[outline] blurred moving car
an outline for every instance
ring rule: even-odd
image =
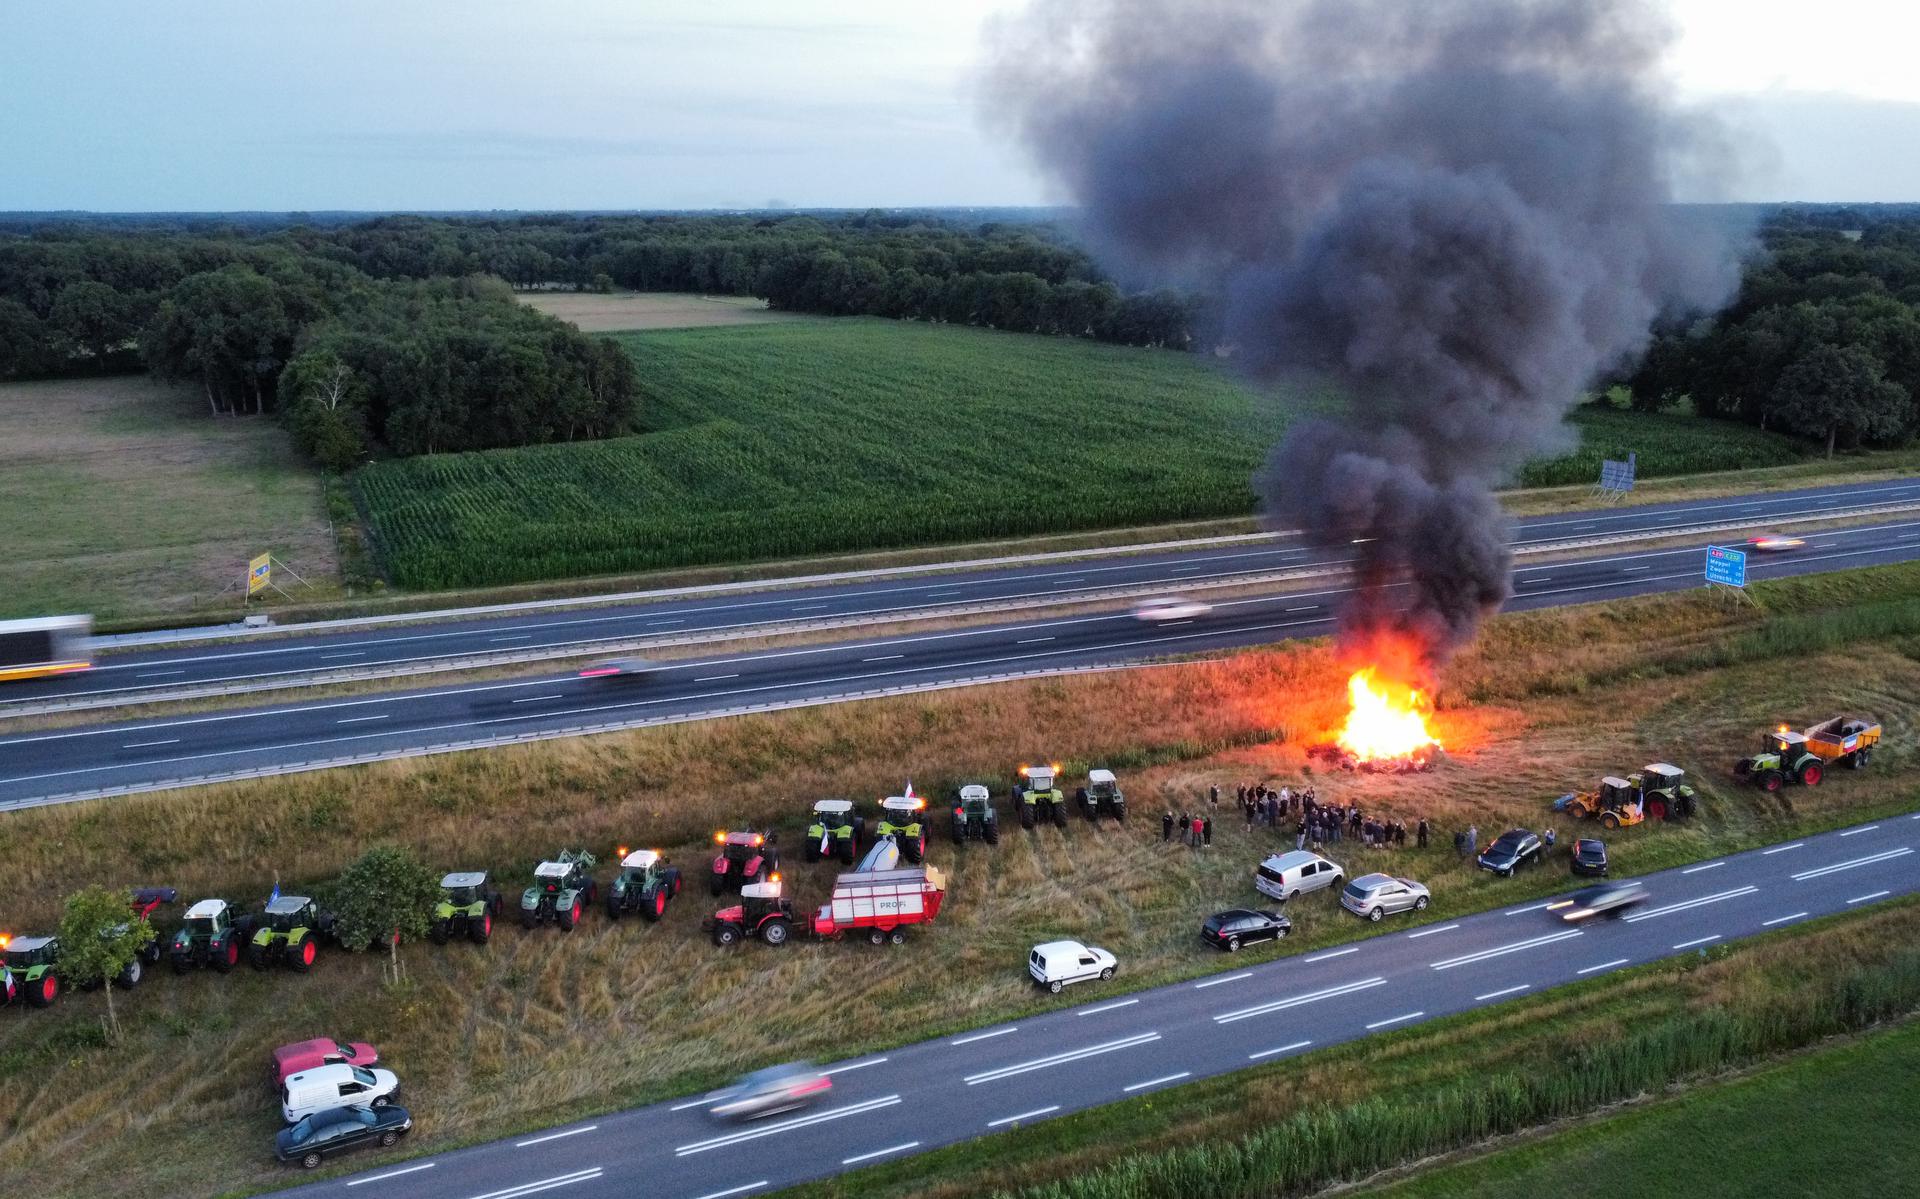
[[[1430,895],[1428,888],[1419,882],[1382,873],[1371,873],[1354,879],[1342,890],[1340,902],[1348,911],[1371,921],[1378,922],[1386,915],[1423,910],[1428,906]]]
[[[1572,847],[1571,872],[1577,875],[1604,877],[1608,872],[1608,857],[1605,842],[1591,838],[1576,839]]]
[[[1615,919],[1649,898],[1649,893],[1644,885],[1636,880],[1616,880],[1591,886],[1563,899],[1548,904],[1547,910],[1558,913],[1566,922],[1577,922],[1601,914]]]
[[[1805,539],[1777,534],[1765,534],[1750,538],[1747,544],[1753,550],[1759,552],[1782,552],[1801,548],[1805,543]]]
[[[1211,915],[1201,926],[1200,937],[1206,943],[1225,952],[1237,952],[1244,944],[1283,939],[1291,931],[1291,920],[1284,915],[1269,910],[1231,909]]]
[[[332,1109],[307,1116],[278,1132],[275,1137],[275,1158],[284,1163],[298,1162],[304,1168],[312,1169],[320,1165],[324,1156],[367,1144],[389,1147],[412,1128],[411,1114],[403,1107],[389,1105],[384,1107],[352,1106]]]
[[[577,674],[584,679],[608,679],[635,682],[644,681],[652,677],[658,670],[657,665],[645,659],[631,658],[617,658],[594,663],[583,668]]]
[[[770,1067],[748,1074],[708,1107],[709,1115],[724,1119],[752,1119],[805,1106],[820,1099],[831,1091],[831,1079],[808,1062],[795,1062]]]
[[[269,1066],[271,1082],[277,1088],[291,1075],[326,1065],[343,1064],[371,1067],[378,1062],[378,1053],[374,1046],[363,1042],[340,1042],[330,1038],[318,1038],[284,1045],[272,1051]]]
[[[1162,622],[1197,618],[1211,612],[1211,605],[1196,599],[1186,598],[1163,597],[1142,600],[1134,609],[1134,616],[1144,622]]]

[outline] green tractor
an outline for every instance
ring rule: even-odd
[[[556,859],[540,862],[534,870],[534,883],[523,892],[520,913],[521,926],[531,928],[550,919],[557,922],[563,931],[571,931],[579,922],[587,905],[596,902],[598,895],[597,886],[590,874],[597,860],[587,851],[563,850]]]
[[[917,864],[924,860],[928,839],[925,818],[925,799],[914,795],[910,782],[905,795],[885,798],[881,801],[882,813],[876,832],[876,841],[893,840],[909,863]]]
[[[637,911],[650,921],[657,922],[663,917],[669,901],[680,893],[682,882],[680,869],[669,864],[660,851],[648,849],[627,853],[623,846],[621,850],[621,872],[611,883],[606,903],[608,918],[616,921],[626,912]]]
[[[1697,813],[1698,801],[1694,788],[1686,782],[1685,770],[1667,763],[1652,763],[1630,778],[1639,793],[1642,807],[1648,819],[1668,821],[1685,819]]]
[[[956,844],[963,844],[970,838],[979,838],[990,844],[997,844],[999,837],[997,813],[992,804],[989,789],[981,784],[968,784],[960,788],[952,819],[952,835]]]
[[[822,799],[813,804],[813,819],[808,828],[804,856],[808,863],[836,856],[843,864],[852,865],[866,838],[864,818],[854,814],[852,801],[844,799]]]
[[[242,923],[243,931],[251,930],[247,951],[248,961],[257,969],[264,970],[275,964],[284,964],[297,972],[308,972],[316,962],[320,940],[333,935],[334,919],[331,914],[322,912],[314,900],[304,896],[279,896],[270,900],[260,916]]]
[[[22,936],[6,941],[3,966],[0,970],[7,976],[2,984],[9,999],[16,993],[23,994],[30,1005],[43,1008],[51,1007],[57,1000],[62,982],[57,970],[59,947],[57,938],[42,936]]]
[[[1059,764],[1022,766],[1012,793],[1022,827],[1030,830],[1047,819],[1049,813],[1053,824],[1063,829],[1067,827],[1066,796],[1058,785],[1057,777],[1060,771]],[[1039,806],[1043,804],[1048,805],[1044,812]]]
[[[1738,761],[1733,769],[1735,774],[1756,784],[1767,792],[1777,792],[1789,781],[1816,787],[1824,777],[1826,762],[1810,748],[1806,734],[1781,727],[1764,735],[1762,752]]]
[[[481,871],[447,873],[440,882],[443,893],[429,927],[429,937],[435,944],[445,944],[454,937],[463,935],[474,942],[484,944],[489,940],[493,921],[502,912],[502,898],[498,891],[489,885],[487,873]]]
[[[1090,822],[1102,815],[1111,815],[1116,821],[1124,822],[1126,814],[1126,803],[1124,795],[1113,772],[1106,769],[1093,769],[1089,771],[1087,786],[1077,789],[1076,800],[1084,815]]]
[[[192,968],[209,966],[222,973],[232,970],[239,961],[244,940],[241,929],[235,922],[232,907],[222,899],[204,899],[193,904],[186,913],[182,925],[175,933],[168,950],[170,962],[175,973],[184,973]]]

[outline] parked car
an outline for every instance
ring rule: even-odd
[[[413,1126],[410,1114],[405,1108],[392,1105],[377,1108],[355,1105],[314,1113],[279,1131],[275,1138],[275,1158],[284,1163],[296,1162],[309,1169],[319,1166],[324,1156],[362,1145],[375,1144],[385,1147],[391,1146]]]
[[[390,1070],[340,1063],[320,1066],[287,1076],[281,1085],[282,1113],[285,1123],[292,1124],[316,1112],[357,1105],[387,1106],[399,1084],[397,1076]]]
[[[1267,910],[1233,909],[1211,915],[1201,926],[1200,937],[1207,944],[1227,952],[1237,952],[1243,945],[1284,938],[1291,930],[1291,920],[1284,915]]]
[[[1636,879],[1608,881],[1585,888],[1563,899],[1550,903],[1547,909],[1560,915],[1566,922],[1577,922],[1600,914],[1614,919],[1623,916],[1632,908],[1646,901],[1650,897],[1646,887]]]
[[[369,1068],[378,1062],[378,1053],[374,1046],[363,1042],[339,1042],[330,1038],[318,1038],[281,1046],[272,1052],[269,1064],[271,1082],[278,1089],[290,1075],[332,1064],[348,1064]]]
[[[720,1096],[708,1109],[710,1115],[727,1119],[749,1119],[799,1108],[826,1096],[832,1088],[831,1079],[808,1062],[796,1062],[766,1068],[749,1074]]]
[[[1097,978],[1103,981],[1112,979],[1117,970],[1117,958],[1105,949],[1085,946],[1079,942],[1064,940],[1036,945],[1030,952],[1028,964],[1030,974],[1038,984],[1053,993],[1059,993],[1065,985]]]
[[[1271,856],[1255,869],[1254,888],[1269,897],[1285,902],[1303,893],[1339,886],[1345,878],[1340,866],[1310,851],[1297,850]]]
[[[1424,910],[1431,900],[1428,887],[1418,882],[1381,873],[1371,873],[1355,879],[1342,891],[1340,901],[1343,907],[1361,917],[1377,922],[1387,915]]]
[[[1599,839],[1583,838],[1576,840],[1572,848],[1571,872],[1576,875],[1604,877],[1608,872],[1608,857],[1605,843]]]
[[[1211,605],[1199,600],[1190,598],[1167,597],[1143,600],[1134,609],[1134,616],[1143,622],[1156,623],[1179,620],[1189,620],[1211,613]]]
[[[1511,877],[1522,866],[1536,864],[1543,859],[1544,847],[1539,835],[1523,829],[1511,829],[1492,842],[1475,860],[1478,866],[1504,877]]]

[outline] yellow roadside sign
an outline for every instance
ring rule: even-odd
[[[250,560],[247,582],[247,593],[249,597],[271,585],[271,554],[264,554]]]

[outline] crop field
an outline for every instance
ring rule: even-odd
[[[1252,472],[1295,415],[1328,405],[1329,397],[1297,390],[1251,391],[1209,358],[1070,340],[872,319],[844,319],[744,329],[699,329],[627,335],[622,339],[640,365],[646,432],[609,441],[418,458],[372,464],[354,476],[360,503],[393,582],[414,589],[474,586],[1243,515],[1253,511]],[[1782,463],[1799,456],[1793,441],[1689,418],[1582,409],[1575,422],[1596,432],[1587,456],[1530,482],[1596,479],[1598,456],[1637,447],[1643,476]]]
[[[685,293],[613,293],[533,292],[521,294],[519,298],[530,306],[590,333],[758,324],[815,319],[803,315],[768,309],[763,301],[751,297],[694,295]]]
[[[276,1181],[264,1150],[275,1120],[259,1066],[272,1044],[321,1032],[372,1039],[403,1076],[421,1122],[415,1153],[705,1086],[774,1057],[837,1057],[1044,1008],[1019,969],[1026,944],[1064,934],[1107,945],[1122,957],[1125,986],[1189,976],[1225,965],[1191,936],[1201,914],[1252,900],[1247,871],[1280,835],[1242,826],[1230,797],[1236,782],[1283,779],[1395,819],[1431,818],[1438,834],[1428,850],[1334,849],[1349,869],[1393,867],[1432,885],[1436,920],[1562,887],[1554,871],[1504,882],[1478,873],[1451,851],[1453,830],[1546,822],[1548,798],[1605,773],[1668,757],[1690,770],[1705,799],[1699,820],[1617,834],[1617,868],[1633,873],[1908,807],[1920,776],[1920,566],[1756,585],[1761,609],[1685,594],[1502,618],[1457,668],[1437,722],[1453,760],[1420,777],[1316,773],[1304,749],[1335,719],[1341,683],[1327,649],[1311,644],[1210,662],[979,688],[17,812],[0,881],[0,908],[13,932],[45,926],[61,893],[83,881],[167,885],[242,901],[321,884],[372,843],[405,843],[438,868],[488,868],[513,895],[539,855],[582,844],[607,857],[615,844],[654,843],[697,873],[716,822],[776,826],[792,860],[806,804],[823,795],[854,795],[865,807],[909,778],[931,795],[973,778],[989,781],[1004,808],[1009,769],[1027,754],[1057,755],[1072,773],[1103,763],[1121,771],[1135,815],[1124,825],[1004,833],[998,847],[934,845],[931,858],[952,880],[942,920],[897,951],[845,944],[715,950],[696,927],[713,903],[690,887],[658,927],[591,914],[577,933],[501,928],[490,947],[403,945],[408,981],[383,986],[380,956],[329,955],[311,979],[282,972],[153,977],[120,1005],[125,1043],[101,1042],[98,996],[69,994],[55,1012],[0,1012],[0,1120],[10,1137],[0,1181],[48,1195],[190,1196]],[[1869,772],[1771,796],[1735,783],[1726,768],[1775,719],[1810,721],[1843,709],[1870,711],[1888,727],[1888,744]],[[1125,1149],[1187,1143],[1181,1126],[1160,1126],[1152,1143],[1112,1137],[1068,1154],[1005,1141],[1007,1184],[1046,1183]],[[1156,814],[1198,804],[1210,784],[1227,791],[1210,849],[1161,842]],[[1294,950],[1366,934],[1329,901],[1297,910]],[[892,1194],[968,1194],[978,1187],[902,1164],[888,1173]],[[820,898],[833,869],[792,863],[788,876],[803,908]],[[1260,1110],[1281,1119],[1300,1108],[1298,1089],[1263,1075]],[[1356,1051],[1371,1062],[1407,1060],[1389,1047]],[[1555,1012],[1593,1008],[1542,996]],[[1365,1069],[1339,1085],[1357,1096]]]

